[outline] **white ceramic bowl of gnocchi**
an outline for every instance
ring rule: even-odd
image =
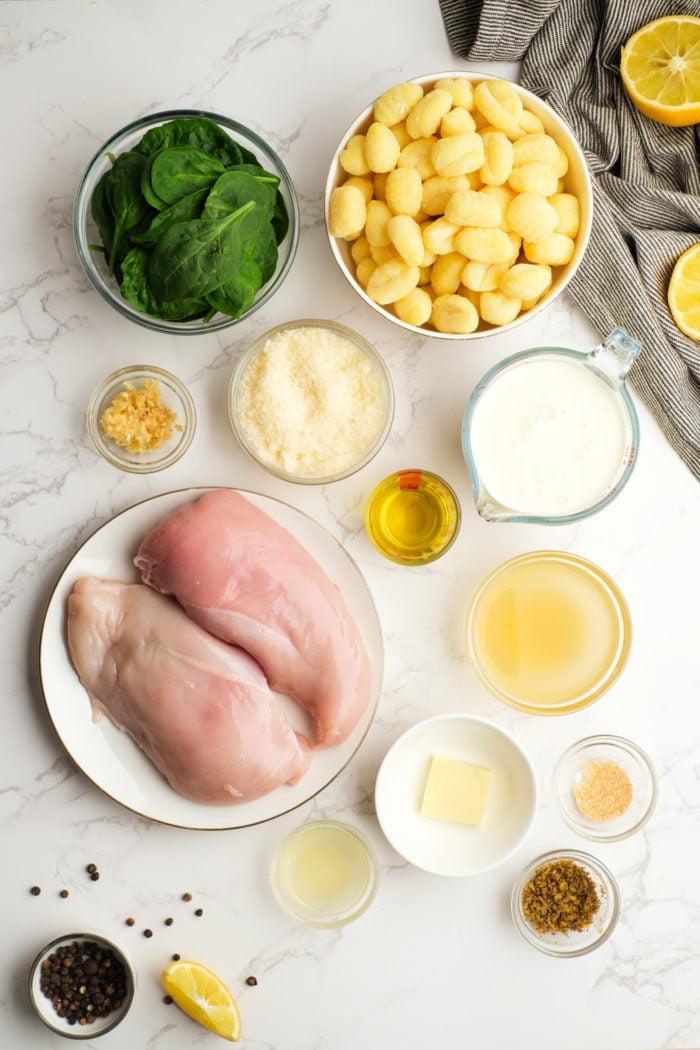
[[[515,327],[547,307],[563,291],[580,264],[589,240],[592,217],[592,184],[582,150],[566,123],[541,99],[512,82],[479,73],[445,72],[419,77],[390,87],[359,115],[343,135],[331,163],[325,194],[325,221],[331,248],[342,273],[365,302],[392,322],[421,335],[450,340],[474,339]]]

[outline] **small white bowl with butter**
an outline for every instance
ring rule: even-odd
[[[511,735],[491,721],[467,714],[436,715],[412,726],[390,748],[380,766],[375,787],[375,803],[378,820],[389,843],[406,861],[434,875],[475,876],[500,865],[521,845],[532,827],[538,808],[539,790],[533,763]]]

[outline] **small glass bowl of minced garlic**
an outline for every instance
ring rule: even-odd
[[[178,378],[166,370],[153,366],[138,365],[122,368],[108,376],[93,393],[87,412],[88,431],[97,451],[112,465],[130,473],[144,474],[162,470],[179,460],[191,444],[196,429],[196,411],[192,397]]]
[[[552,793],[558,812],[569,828],[583,837],[596,841],[615,841],[628,837],[640,829],[651,817],[657,799],[657,779],[651,759],[638,745],[622,737],[610,735],[588,736],[572,745],[561,756],[553,772]]]

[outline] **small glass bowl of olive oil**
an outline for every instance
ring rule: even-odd
[[[337,928],[357,919],[371,904],[378,888],[380,872],[378,859],[370,842],[358,829],[342,822],[320,819],[302,824],[283,839],[274,855],[271,868],[271,885],[276,900],[287,913],[298,921],[317,928]]]
[[[443,555],[453,543],[458,533],[461,521],[460,506],[454,491],[443,479],[426,470],[411,469],[400,471],[385,478],[375,489],[369,499],[365,516],[366,529],[370,539],[378,551],[388,559],[403,565],[422,565],[433,561]]]

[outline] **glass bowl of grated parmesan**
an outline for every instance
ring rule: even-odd
[[[393,421],[394,397],[390,374],[382,358],[366,340],[351,329],[329,320],[307,319],[285,323],[261,335],[240,357],[232,377],[229,394],[229,412],[233,430],[242,448],[267,471],[284,480],[305,484],[324,484],[347,477],[366,465],[377,453],[386,439]]]
[[[178,378],[171,373],[155,366],[137,365],[122,368],[108,376],[93,393],[87,412],[88,431],[96,449],[110,464],[129,473],[144,474],[161,470],[177,462],[189,448],[196,429],[196,409],[190,393]]]

